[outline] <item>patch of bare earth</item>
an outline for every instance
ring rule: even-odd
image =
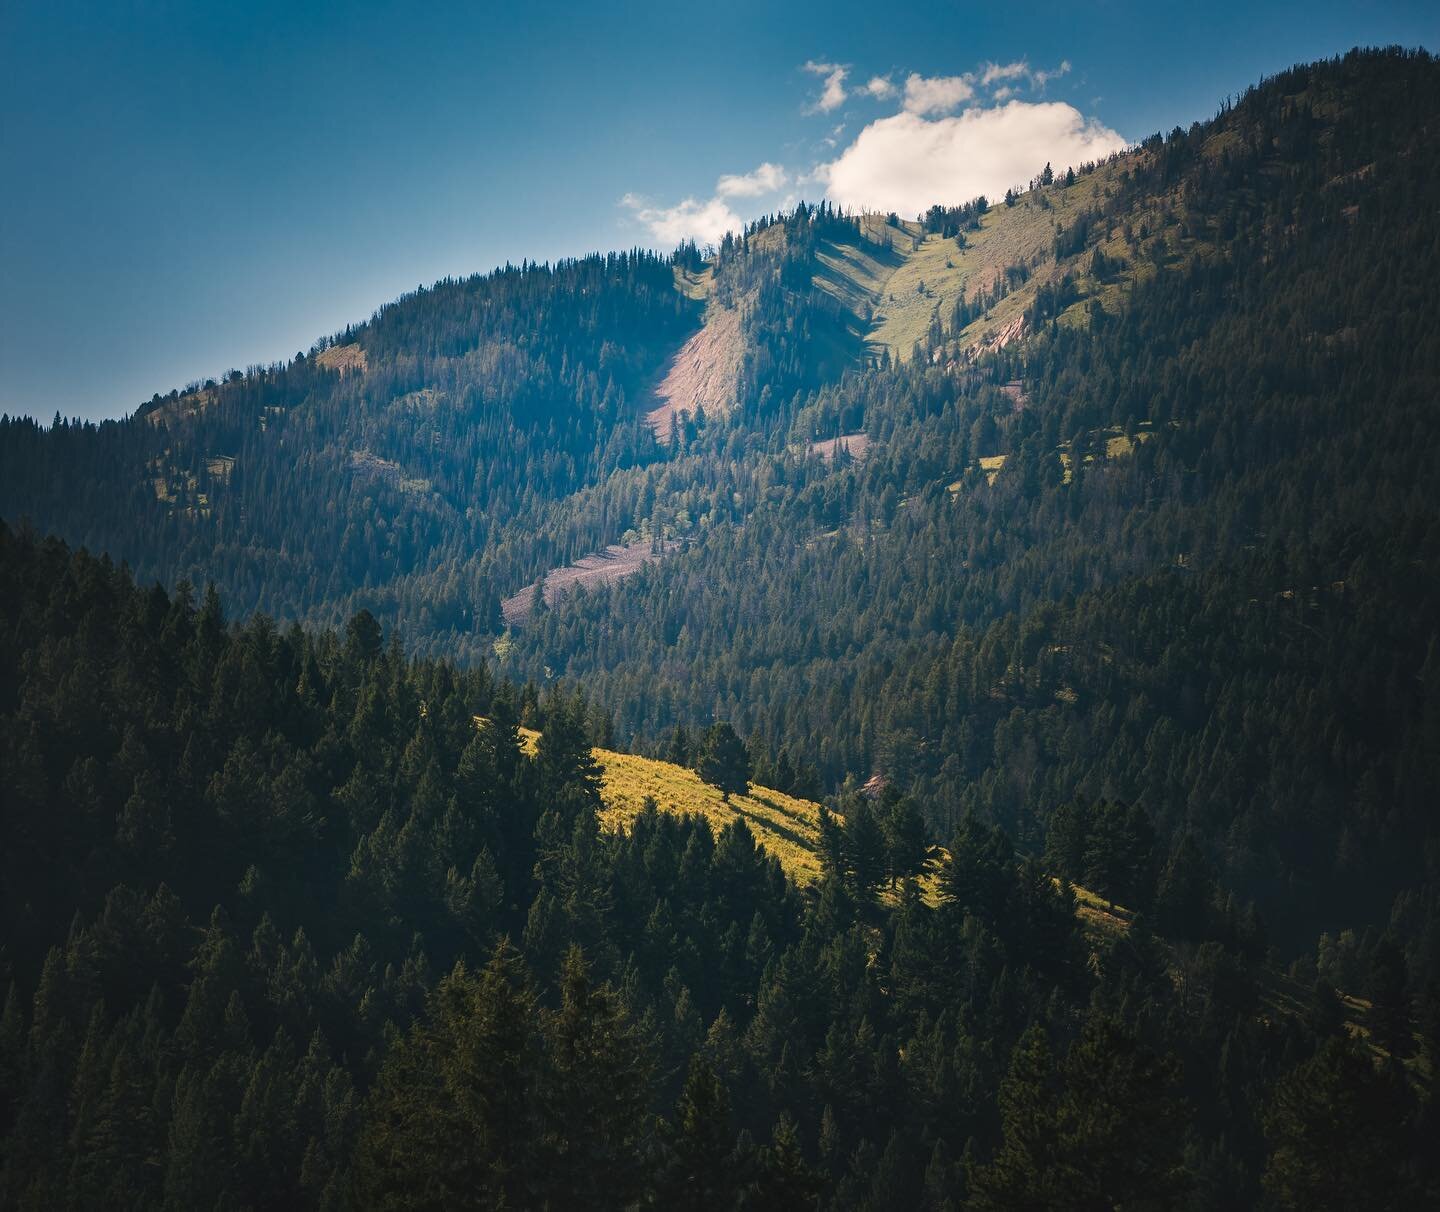
[[[380,457],[366,450],[355,450],[350,452],[349,464],[352,475],[359,482],[381,481],[404,492],[416,493],[428,491],[431,483],[425,479],[406,476],[398,463]]]
[[[678,543],[666,542],[657,547],[649,541],[641,541],[625,545],[611,544],[604,551],[586,556],[572,564],[551,571],[544,577],[544,602],[551,607],[563,596],[578,587],[590,588],[622,579],[639,571],[647,564],[660,559],[678,549]],[[508,626],[520,626],[528,620],[534,603],[534,587],[530,586],[501,603],[502,617]]]
[[[315,358],[318,364],[337,371],[342,375],[354,372],[365,373],[368,367],[364,349],[357,342],[341,346],[332,346],[320,352]]]
[[[1019,412],[1024,410],[1028,403],[1029,398],[1021,380],[1010,380],[998,389],[1011,400],[1014,412]]]
[[[838,435],[839,436],[810,443],[807,453],[819,456],[827,462],[833,462],[843,453],[858,461],[863,461],[868,454],[870,443],[869,435],[864,432]]]
[[[654,405],[644,415],[658,442],[669,442],[672,419],[679,420],[682,413],[689,412],[693,417],[702,407],[708,416],[726,416],[733,406],[744,361],[745,347],[741,310],[712,303],[702,328],[682,345],[654,389]]]
[[[967,348],[966,355],[970,361],[977,360],[984,355],[997,352],[1024,335],[1026,330],[1026,318],[1023,312],[1005,324],[996,332],[987,332],[979,340]]]
[[[152,426],[167,425],[174,422],[185,420],[198,415],[218,398],[218,393],[212,389],[202,388],[179,396],[172,400],[167,400],[144,415],[146,420]]]

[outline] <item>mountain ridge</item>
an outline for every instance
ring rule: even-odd
[[[1416,155],[1437,120],[1431,59],[1378,51],[1296,68],[1227,103],[1216,117],[1004,198],[933,209],[915,220],[845,215],[822,203],[758,221],[703,262],[693,248],[508,269],[412,294],[288,367],[203,388],[205,407],[172,424],[6,429],[0,507],[129,559],[143,577],[217,579],[239,607],[331,627],[365,607],[417,653],[493,662],[516,680],[578,679],[608,704],[626,748],[652,752],[673,725],[729,718],[773,747],[799,745],[829,787],[900,771],[943,828],[973,809],[1038,845],[1048,817],[1074,787],[1147,801],[1176,837],[1197,808],[1142,753],[1169,731],[1200,747],[1203,718],[1143,651],[1120,668],[1147,683],[1126,752],[1103,753],[1101,718],[1122,695],[1113,671],[1088,659],[1097,645],[1122,649],[1087,614],[1133,600],[1266,602],[1289,588],[1345,582],[1349,596],[1308,598],[1330,627],[1351,627],[1350,611],[1381,610],[1399,581],[1353,568],[1357,544],[1388,552],[1390,532],[1427,551],[1432,430],[1421,386],[1433,353],[1422,212],[1435,187]],[[705,308],[738,322],[732,406],[684,418],[662,444],[645,420],[647,394],[705,327]],[[522,629],[508,628],[537,583],[574,580],[614,548],[642,554],[624,580],[597,577]],[[1300,874],[1269,840],[1267,863],[1308,890],[1271,906],[1321,914],[1330,857]],[[1019,712],[1039,765],[1022,776],[1005,770],[1006,713]],[[1249,895],[1266,886],[1247,843],[1232,850],[1216,841],[1214,857]],[[1377,660],[1425,664],[1422,638],[1397,632]],[[917,708],[909,666],[948,673]],[[1358,845],[1387,866],[1400,843],[1381,829]],[[864,436],[865,459],[828,457],[840,435]],[[1270,750],[1277,740],[1236,727],[1225,745]],[[1228,625],[1234,643],[1272,644],[1260,631]],[[1377,323],[1376,298],[1402,307],[1399,323]],[[1356,753],[1388,750],[1347,723]],[[1383,414],[1355,405],[1371,389],[1386,394]],[[1278,814],[1251,793],[1256,820]],[[1410,595],[1400,608],[1423,629]]]

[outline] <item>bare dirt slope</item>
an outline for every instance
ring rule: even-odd
[[[827,462],[833,462],[842,451],[856,461],[863,461],[868,453],[870,442],[869,435],[863,431],[811,442],[808,448],[810,454],[819,456]]]
[[[644,416],[660,442],[669,442],[671,419],[687,411],[693,415],[702,407],[708,416],[725,416],[733,406],[747,347],[740,308],[711,303],[703,327],[683,344],[654,388],[654,401]]]
[[[144,414],[147,423],[153,426],[167,425],[189,419],[200,414],[218,398],[218,391],[202,388],[187,392],[174,399],[168,399]]]
[[[365,350],[357,342],[345,345],[332,346],[318,353],[315,359],[318,364],[338,371],[343,375],[356,372],[363,374],[368,368]]]
[[[603,551],[586,556],[572,564],[552,570],[544,579],[544,601],[552,607],[558,599],[578,587],[590,588],[626,577],[677,549],[677,544],[667,543],[657,549],[647,540],[626,545],[612,544]],[[533,606],[534,587],[530,586],[500,603],[504,622],[511,627],[521,625],[528,620]]]

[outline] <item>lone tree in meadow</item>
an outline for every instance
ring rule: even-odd
[[[726,803],[731,794],[745,795],[748,791],[751,766],[748,750],[730,724],[722,721],[712,725],[706,732],[700,747],[697,772],[703,781],[719,788]]]

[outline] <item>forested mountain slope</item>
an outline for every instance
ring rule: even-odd
[[[1234,889],[1258,900],[1282,938],[1386,917],[1399,890],[1428,886],[1437,756],[1437,542],[1440,538],[1440,277],[1434,216],[1440,191],[1427,143],[1437,128],[1437,68],[1426,57],[1366,55],[1288,73],[1251,92],[1209,124],[1170,135],[1066,185],[1064,179],[978,216],[982,235],[1057,215],[1049,263],[1018,274],[1010,297],[1030,335],[975,360],[985,320],[957,314],[904,363],[875,366],[756,416],[753,429],[699,434],[684,456],[716,469],[712,531],[687,554],[621,586],[571,600],[511,638],[510,667],[577,678],[614,710],[618,736],[660,739],[674,720],[732,719],[770,744],[797,747],[829,783],[881,773],[914,790],[945,826],[972,808],[1038,848],[1054,808],[1074,796],[1142,802],[1169,846],[1195,836]],[[817,470],[786,459],[787,440],[862,429],[871,441],[865,462]],[[726,506],[726,490],[746,501],[743,519]]]
[[[1199,864],[1166,864],[1154,919],[1121,932],[1083,932],[1070,890],[972,815],[950,836],[933,908],[910,878],[882,897],[895,850],[880,822],[916,813],[896,794],[845,800],[844,825],[822,823],[820,879],[802,894],[737,815],[716,836],[704,820],[641,809],[623,832],[601,830],[601,780],[589,750],[596,719],[577,698],[498,683],[487,669],[407,661],[365,613],[338,635],[226,622],[218,597],[139,588],[113,564],[0,527],[0,981],[0,1205],[21,1208],[766,1208],[1243,1207],[1418,1207],[1440,1195],[1428,1081],[1440,1043],[1433,989],[1412,1032],[1404,953],[1389,939],[1373,948],[1368,973],[1343,939],[1283,980]],[[1057,819],[1049,862],[1102,863],[1115,888],[1140,889],[1149,852],[1143,810],[1101,804]],[[1368,995],[1354,1043],[1333,982]],[[521,711],[543,730],[529,757],[515,722]]]
[[[46,432],[25,421],[9,421],[0,435],[1,511],[126,559],[144,576],[217,582],[242,609],[262,608],[283,617],[335,613],[335,603],[365,586],[379,591],[408,575],[449,570],[447,585],[429,596],[414,631],[494,633],[499,600],[546,568],[595,550],[594,544],[534,523],[543,505],[657,456],[636,407],[657,367],[698,323],[697,304],[678,292],[669,260],[636,251],[545,266],[527,265],[417,291],[285,365],[232,372],[223,381],[154,400],[131,419],[99,427],[59,424]],[[507,547],[507,522],[525,515],[523,551]],[[487,555],[478,566],[460,562],[477,552]]]
[[[1140,803],[1168,855],[1195,852],[1267,920],[1277,942],[1307,948],[1319,930],[1434,917],[1433,790],[1440,775],[1436,571],[1440,528],[1440,266],[1434,145],[1440,111],[1440,70],[1427,54],[1386,50],[1298,68],[1256,86],[1215,116],[1077,173],[1045,173],[1003,199],[946,201],[914,220],[803,206],[726,239],[707,264],[693,248],[513,269],[416,293],[291,364],[237,375],[102,427],[7,422],[0,431],[0,512],[128,561],[144,580],[217,582],[235,608],[333,626],[365,607],[419,655],[489,660],[517,680],[572,680],[611,713],[617,744],[656,751],[677,724],[729,719],[758,744],[815,767],[827,791],[878,774],[913,795],[942,834],[971,810],[1039,854],[1055,810],[1072,800]],[[717,389],[729,404],[655,431],[645,420],[683,351],[724,316]],[[662,555],[625,580],[563,595],[507,629],[498,603],[614,542]],[[819,457],[840,434],[864,434],[865,459]]]

